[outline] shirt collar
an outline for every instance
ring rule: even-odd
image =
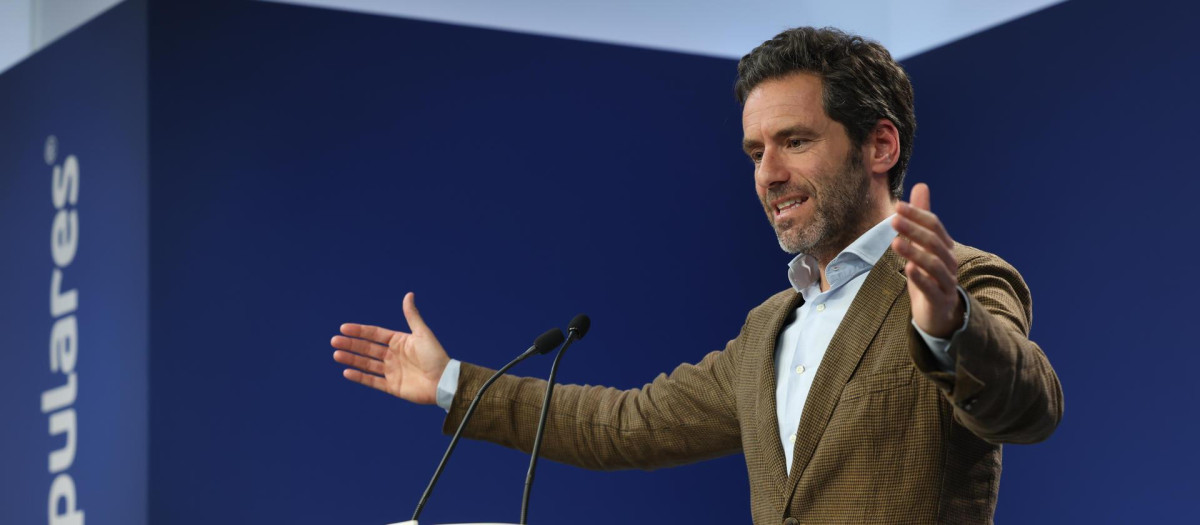
[[[827,269],[827,276],[830,280],[831,288],[839,286],[863,271],[868,270],[880,259],[897,234],[891,225],[893,214],[874,226],[850,244],[831,261],[829,267],[848,266],[856,267],[859,271],[840,271],[836,276]],[[820,280],[819,265],[815,257],[805,254],[799,254],[788,263],[788,278],[796,292],[804,294],[807,288]]]

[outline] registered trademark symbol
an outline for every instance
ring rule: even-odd
[[[56,162],[57,154],[57,140],[55,135],[51,135],[47,137],[44,148],[44,159],[47,165],[52,165]]]

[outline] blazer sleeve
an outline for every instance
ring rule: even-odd
[[[909,350],[917,369],[937,384],[953,407],[955,420],[981,438],[994,443],[1033,443],[1047,439],[1057,427],[1063,412],[1063,395],[1059,380],[1042,349],[1028,338],[1032,317],[1031,297],[1027,285],[1013,267],[994,255],[984,254],[968,258],[961,263],[958,274],[959,283],[968,295],[971,313],[964,330],[953,338],[949,351],[956,365],[952,374],[942,371],[914,327],[909,328]]]
[[[734,396],[734,386],[742,336],[729,342],[724,350],[711,352],[696,364],[682,364],[669,374],[661,374],[644,387],[625,390],[598,386],[556,385],[541,451],[543,457],[580,467],[606,470],[636,468],[649,470],[682,464],[739,452],[741,445]],[[465,437],[490,441],[527,452],[531,450],[546,386],[545,380],[505,375],[498,379],[483,397],[473,417],[464,430]],[[444,433],[453,434],[478,389],[495,371],[463,362],[457,392],[443,427]]]

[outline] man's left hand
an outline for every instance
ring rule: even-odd
[[[892,244],[892,249],[908,261],[905,267],[913,319],[919,328],[933,337],[948,339],[963,325],[964,305],[957,289],[957,262],[952,252],[955,244],[936,215],[930,211],[930,195],[928,185],[919,182],[911,190],[909,203],[901,201],[896,206],[897,215],[893,218],[892,225],[899,234]]]

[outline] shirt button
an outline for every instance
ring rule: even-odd
[[[802,365],[798,365],[795,370],[797,374],[801,374],[805,371],[805,367]]]
[[[823,312],[825,309],[825,304],[823,303],[818,305],[817,304],[816,310],[819,312]]]
[[[797,436],[794,434],[793,434],[789,436],[789,443],[790,443],[794,444],[796,440]]]

